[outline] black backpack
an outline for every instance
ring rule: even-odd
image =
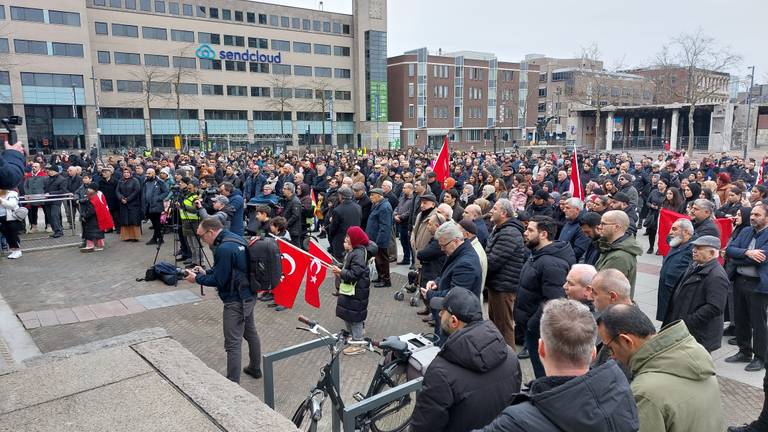
[[[276,241],[272,238],[255,238],[249,241],[246,248],[250,289],[255,294],[262,291],[271,291],[280,283],[282,275],[282,259],[280,250]],[[236,243],[242,246],[246,246],[243,242],[237,240],[232,238],[226,238],[222,242],[228,241]]]

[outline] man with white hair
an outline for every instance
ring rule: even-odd
[[[572,247],[577,260],[580,261],[582,257],[591,244],[591,240],[585,235],[581,229],[580,220],[580,216],[585,213],[583,201],[578,198],[569,198],[562,204],[562,211],[565,217],[565,223],[562,227],[557,240],[568,242]]]
[[[681,218],[673,223],[667,238],[670,247],[670,251],[663,260],[659,275],[657,307],[656,320],[663,321],[665,317],[670,300],[679,282],[691,263],[693,245],[690,243],[694,233],[693,225],[689,219]]]
[[[693,219],[694,235],[692,241],[702,236],[709,236],[720,237],[720,230],[717,224],[712,217],[715,211],[715,205],[713,202],[706,199],[696,199],[691,207],[691,211]]]
[[[584,264],[574,264],[567,275],[564,286],[566,298],[580,302],[588,307],[594,316],[596,312],[594,302],[593,291],[591,285],[593,279],[597,273],[596,269],[592,265]]]

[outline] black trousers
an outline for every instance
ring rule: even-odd
[[[161,213],[148,213],[148,217],[151,222],[153,230],[153,239],[157,241],[163,241],[163,232],[161,222],[160,224]]]
[[[23,222],[15,220],[10,221],[6,219],[6,216],[0,216],[0,232],[5,238],[8,244],[11,249],[18,249],[20,246],[19,232],[23,230],[24,226]]]
[[[737,274],[733,282],[734,290],[734,312],[735,334],[740,351],[749,354],[753,354],[764,362],[766,358],[766,347],[768,343],[768,326],[767,322],[768,316],[768,294],[756,292],[760,282],[759,278],[748,277]]]
[[[391,281],[390,275],[389,256],[388,249],[386,248],[379,247],[374,260],[379,279],[383,282],[390,283]]]

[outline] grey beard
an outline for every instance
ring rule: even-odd
[[[678,247],[682,242],[682,238],[678,237],[674,237],[669,243],[669,246],[672,247]]]

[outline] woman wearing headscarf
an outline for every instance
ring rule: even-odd
[[[466,208],[468,205],[473,204],[476,198],[474,192],[474,186],[466,182],[463,187],[462,192],[459,198],[460,204],[462,207]]]
[[[120,239],[126,241],[137,242],[141,237],[141,231],[140,227],[143,216],[141,208],[140,197],[141,186],[139,180],[133,177],[132,171],[127,167],[122,170],[122,178],[118,183],[116,189],[116,194],[120,204],[120,209],[119,216],[121,228],[120,229]]]
[[[682,189],[685,200],[686,210],[691,207],[694,200],[699,199],[701,191],[701,187],[698,183],[694,182],[690,182],[685,186]]]

